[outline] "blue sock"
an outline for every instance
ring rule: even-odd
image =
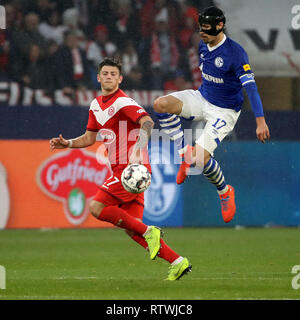
[[[176,147],[179,154],[179,155],[183,155],[186,149],[186,145],[184,141],[184,134],[182,129],[180,117],[179,116],[175,114],[163,113],[159,113],[155,112],[156,115],[159,121],[161,127],[164,133],[167,134],[170,139],[170,140],[174,141],[174,143]]]
[[[228,189],[226,182],[221,169],[218,163],[214,158],[210,158],[210,159],[204,167],[203,172],[204,176],[206,176],[208,180],[216,186],[219,194],[224,194]]]

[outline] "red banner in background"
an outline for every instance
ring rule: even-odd
[[[110,168],[105,161],[105,157],[101,154],[96,155],[96,151],[100,152],[99,144],[85,149],[69,149],[50,152],[48,141],[27,140],[23,141],[1,140],[0,144],[1,150],[0,161],[5,169],[7,178],[7,190],[0,189],[0,198],[4,198],[4,192],[9,192],[10,203],[9,214],[5,222],[1,224],[0,228],[48,228],[97,227],[112,227],[112,225],[98,220],[91,216],[88,211],[88,203],[97,191],[97,186],[102,184],[111,174]]]

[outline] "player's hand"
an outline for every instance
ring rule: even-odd
[[[257,139],[263,143],[265,143],[265,141],[270,139],[270,136],[269,129],[263,117],[257,121],[257,127],[256,131]]]
[[[55,138],[53,138],[49,141],[50,145],[50,147],[51,151],[55,149],[60,149],[67,148],[69,145],[69,141],[63,138],[61,134],[60,133],[59,137]]]

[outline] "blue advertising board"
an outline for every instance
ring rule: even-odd
[[[264,144],[257,142],[223,142],[216,151],[215,156],[221,167],[227,183],[231,184],[235,189],[237,210],[234,219],[226,225],[222,218],[219,198],[215,187],[209,183],[203,175],[191,176],[184,184],[183,190],[184,212],[183,226],[232,226],[236,225],[249,226],[300,226],[300,142],[271,142]]]

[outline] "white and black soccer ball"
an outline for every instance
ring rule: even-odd
[[[121,177],[121,181],[123,186],[125,190],[131,193],[141,193],[145,191],[150,185],[151,181],[151,175],[148,170],[144,165],[140,164],[129,164],[123,171]]]

